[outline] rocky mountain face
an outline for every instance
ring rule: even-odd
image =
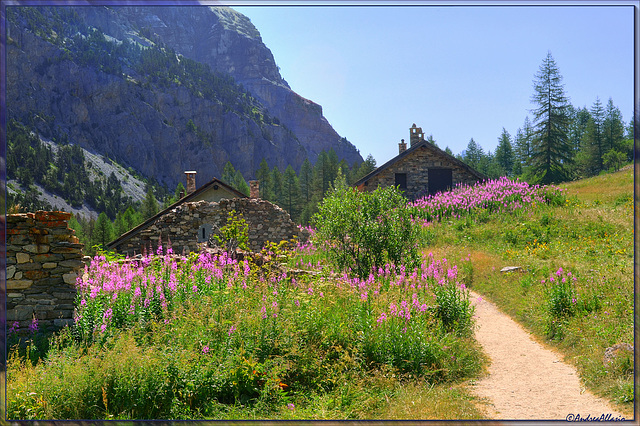
[[[225,163],[229,161],[248,179],[253,177],[262,158],[284,170],[290,163],[297,171],[306,157],[314,162],[319,151],[333,149],[350,164],[363,161],[355,147],[335,132],[324,117],[320,106],[297,95],[280,76],[272,54],[262,42],[258,31],[246,17],[226,7],[115,7],[94,6],[90,7],[13,8],[9,14],[7,46],[7,116],[34,128],[45,138],[77,144],[90,151],[101,154],[173,188],[184,179],[184,170],[198,170],[198,186],[221,174]]]

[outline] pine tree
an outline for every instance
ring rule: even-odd
[[[223,169],[223,172],[220,180],[231,186],[234,186],[235,182],[235,177],[236,171],[230,161],[228,161],[225,165]]]
[[[581,148],[575,158],[577,177],[587,177],[597,175],[602,169],[602,160],[600,144],[602,138],[595,120],[592,116],[588,121],[584,131],[581,144]]]
[[[311,181],[313,172],[311,164],[308,159],[305,159],[301,167],[299,177],[299,181],[302,201],[305,205],[311,201],[312,195]]]
[[[357,174],[357,179],[354,180],[354,182],[362,178],[370,173],[375,170],[377,165],[376,161],[372,155],[369,153],[364,162],[360,164]]]
[[[283,208],[288,211],[291,217],[295,222],[298,218],[300,213],[300,187],[299,180],[290,164],[285,170],[282,179],[282,198]]]
[[[259,168],[256,173],[256,178],[259,182],[260,194],[260,198],[267,200],[273,200],[273,192],[271,182],[271,172],[269,167],[265,159],[263,158],[260,163]]]
[[[115,237],[118,237],[127,232],[129,229],[126,222],[123,212],[118,212],[118,213],[115,220],[113,225]]]
[[[282,174],[277,166],[274,166],[271,172],[270,176],[273,198],[269,200],[281,206],[282,206]]]
[[[504,127],[500,136],[498,145],[495,152],[495,160],[499,168],[499,174],[505,176],[513,176],[514,155],[510,135]]]
[[[153,189],[151,185],[147,185],[147,191],[144,201],[143,199],[142,211],[142,215],[145,220],[153,216],[158,213],[158,203],[153,193]]]
[[[549,51],[538,72],[535,76],[534,85],[535,92],[531,101],[536,104],[537,108],[532,110],[534,126],[534,135],[532,143],[531,171],[534,177],[534,181],[545,184],[563,181],[568,177],[566,166],[569,162],[571,157],[571,149],[568,138],[569,119],[568,115],[569,101],[565,95],[559,70],[550,52]]]
[[[463,161],[471,167],[475,169],[480,171],[480,163],[484,154],[484,152],[481,146],[475,142],[474,138],[471,138],[463,155]]]
[[[583,136],[586,129],[587,122],[592,118],[590,111],[585,107],[576,109],[572,106],[569,108],[571,121],[569,128],[569,140],[574,156],[580,151]]]
[[[610,151],[614,151],[622,153],[626,156],[627,154],[624,142],[625,139],[624,134],[624,125],[621,112],[613,103],[612,98],[609,98],[604,117],[603,126],[603,134],[605,154]]]
[[[327,183],[325,191],[328,190],[335,179],[337,175],[338,170],[338,166],[339,160],[337,154],[332,147],[327,153],[326,172],[326,177]]]
[[[109,242],[113,240],[113,225],[112,223],[103,211],[98,217],[93,231],[92,240],[92,245],[100,245],[104,249]]]
[[[232,186],[240,192],[248,196],[250,195],[250,189],[248,184],[239,170],[237,170],[234,174],[233,182]]]
[[[327,153],[325,151],[321,151],[314,166],[312,176],[312,194],[314,201],[318,202],[323,199],[324,195],[329,188],[331,182],[330,177]]]

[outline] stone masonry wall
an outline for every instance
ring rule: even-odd
[[[72,213],[39,211],[39,212],[7,215],[7,272],[7,321],[10,326],[17,320],[21,331],[27,330],[34,316],[38,321],[39,328],[43,330],[53,330],[72,323],[76,289],[75,284],[78,271],[85,267],[81,259],[83,244],[79,243],[74,230],[68,228],[68,222]]]
[[[296,237],[301,241],[305,240],[309,237],[302,232],[290,218],[289,214],[279,207],[265,200],[244,198],[234,199],[223,199],[219,202],[200,201],[183,203],[159,218],[151,225],[114,248],[119,253],[132,256],[143,252],[143,246],[147,251],[151,245],[153,251],[157,249],[159,237],[165,247],[170,238],[173,251],[178,254],[183,252],[187,253],[199,250],[199,242],[208,240],[197,234],[203,225],[211,225],[219,228],[225,225],[229,212],[233,210],[242,215],[248,225],[249,247],[251,251],[260,251],[268,241],[278,242]]]
[[[462,184],[475,184],[479,179],[470,173],[463,167],[452,162],[445,157],[430,151],[423,147],[410,155],[394,164],[375,176],[368,180],[367,185],[362,188],[367,191],[373,191],[379,186],[384,187],[395,186],[395,173],[407,173],[407,188],[404,194],[410,199],[414,199],[420,196],[426,195],[428,191],[428,168],[448,168],[452,169],[452,177],[453,185]]]

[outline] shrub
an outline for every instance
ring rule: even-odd
[[[221,233],[213,235],[216,241],[228,251],[232,251],[238,248],[245,250],[249,250],[248,243],[248,226],[242,215],[236,216],[236,211],[234,209],[228,213],[227,223],[218,231]]]
[[[332,260],[343,270],[350,270],[361,278],[368,276],[372,270],[382,267],[388,262],[395,265],[406,265],[413,268],[419,259],[417,247],[418,229],[413,225],[411,215],[406,206],[406,200],[396,188],[378,188],[372,192],[360,192],[352,188],[339,187],[323,200],[318,213],[313,217],[317,229],[317,240],[325,246]]]

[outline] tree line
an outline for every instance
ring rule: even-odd
[[[562,77],[555,61],[549,51],[535,76],[532,102],[536,107],[531,110],[532,120],[527,115],[522,126],[512,137],[504,128],[498,139],[498,144],[494,152],[487,152],[472,138],[463,152],[456,157],[490,178],[503,176],[518,177],[530,183],[549,184],[593,176],[606,171],[616,171],[626,163],[633,160],[633,118],[626,127],[621,112],[610,97],[605,107],[598,97],[591,107],[577,108],[571,104],[562,84]]]
[[[308,224],[312,215],[318,211],[318,206],[337,180],[351,184],[375,169],[377,164],[370,154],[363,163],[355,163],[350,166],[343,160],[339,161],[334,149],[319,153],[316,163],[312,166],[308,159],[303,163],[298,174],[289,164],[283,174],[276,165],[271,168],[263,158],[255,175],[260,184],[260,198],[273,202],[288,212],[295,223]],[[180,182],[173,193],[167,193],[162,197],[155,197],[160,194],[152,186],[148,184],[145,199],[138,203],[131,203],[124,209],[116,214],[113,221],[103,210],[96,219],[76,215],[71,218],[69,226],[76,231],[76,235],[85,246],[85,253],[92,255],[97,248],[103,248],[110,242],[179,200],[181,194],[185,193],[185,186]],[[228,161],[223,170],[221,180],[248,196],[250,187],[241,173]]]

